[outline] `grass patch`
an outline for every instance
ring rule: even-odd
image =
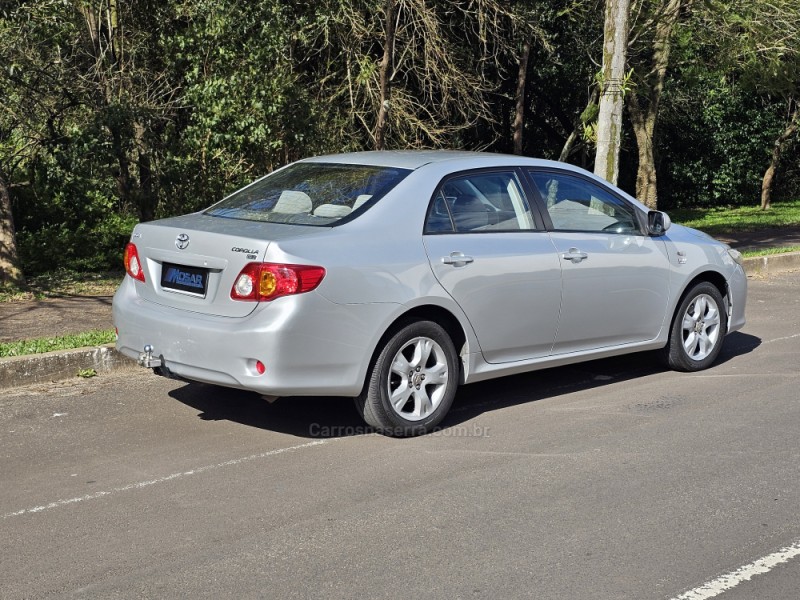
[[[767,256],[791,252],[800,252],[800,246],[790,246],[786,247],[782,247],[758,249],[751,249],[742,251],[742,255],[747,258],[754,257]]]
[[[0,357],[7,357],[39,354],[52,351],[97,346],[113,342],[115,338],[114,330],[99,330],[76,334],[11,342],[0,343]]]
[[[28,277],[25,287],[21,289],[6,287],[0,289],[0,302],[8,302],[37,300],[70,296],[104,296],[113,295],[123,278],[124,272],[82,273],[61,270],[51,273]]]
[[[782,202],[773,204],[770,210],[762,211],[760,207],[750,206],[679,209],[668,211],[672,220],[677,223],[701,230],[712,235],[717,235],[740,231],[756,231],[762,229],[776,228],[800,225],[800,199],[792,201]]]

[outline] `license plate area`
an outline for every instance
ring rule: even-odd
[[[163,290],[185,293],[200,297],[205,297],[208,289],[208,283],[209,269],[179,265],[171,263],[163,263],[161,274],[161,286]]]

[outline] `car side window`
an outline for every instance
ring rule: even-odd
[[[572,231],[635,234],[640,233],[640,228],[633,209],[609,191],[599,185],[576,176],[564,173],[556,173],[544,171],[531,171],[530,175],[544,203],[555,230]]]
[[[449,178],[437,189],[426,218],[425,233],[457,233],[535,230],[534,220],[516,176],[513,172],[481,172]]]

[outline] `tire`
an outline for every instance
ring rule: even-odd
[[[429,321],[416,321],[405,325],[392,335],[380,350],[372,365],[363,391],[355,400],[356,408],[364,420],[382,434],[397,437],[408,437],[426,433],[440,423],[452,404],[459,381],[459,359],[453,343],[446,331],[436,323]]]
[[[727,329],[727,315],[722,295],[716,286],[708,282],[699,282],[686,293],[675,314],[670,332],[669,340],[662,352],[662,359],[671,369],[689,372],[702,370],[711,366],[719,355]]]

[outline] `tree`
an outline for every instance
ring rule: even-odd
[[[553,60],[554,49],[550,41],[551,34],[542,27],[541,23],[552,18],[554,11],[553,3],[538,2],[529,7],[524,5],[515,7],[515,11],[511,14],[510,27],[502,46],[501,53],[510,54],[506,49],[515,47],[514,40],[521,39],[521,50],[512,54],[516,59],[517,64],[516,85],[514,96],[514,114],[511,128],[513,149],[514,154],[521,155],[524,149],[526,110],[529,95],[527,91],[529,65],[533,48],[537,46],[540,51],[549,62]]]
[[[763,176],[761,190],[761,209],[764,210],[771,208],[771,201],[775,178],[782,156],[790,142],[797,132],[800,125],[800,103],[794,98],[788,99],[788,105],[790,116],[786,127],[774,142],[770,163]]]
[[[774,138],[770,159],[762,178],[760,203],[763,210],[770,208],[772,193],[782,156],[798,131],[798,99],[800,95],[800,4],[795,0],[772,0],[768,2],[750,2],[746,0],[728,0],[727,2],[709,1],[706,9],[698,14],[698,31],[702,31],[709,46],[716,50],[716,56],[725,69],[727,77],[736,79],[739,86],[754,93],[772,98],[779,98],[786,108],[784,125]]]
[[[496,85],[487,74],[488,66],[494,64],[505,41],[504,36],[515,16],[497,0],[458,0],[444,4],[420,0],[363,0],[347,2],[323,0],[309,19],[304,65],[304,78],[317,82],[318,98],[329,108],[328,120],[341,129],[330,132],[334,139],[343,140],[339,147],[435,147],[451,145],[458,135],[482,122],[492,123],[497,119],[488,100]]]
[[[73,0],[78,22],[73,33],[76,52],[72,57],[82,102],[93,110],[106,134],[116,164],[115,175],[119,197],[123,204],[135,207],[141,221],[155,219],[158,200],[155,175],[153,171],[154,149],[164,125],[174,117],[176,89],[172,81],[165,77],[165,66],[158,54],[158,34],[170,21],[170,10],[159,10],[158,4],[148,0],[134,2]]]
[[[514,154],[521,155],[523,151],[523,140],[525,109],[525,93],[528,64],[531,48],[531,40],[528,38],[523,41],[523,46],[519,61],[516,93],[515,94],[515,116],[512,128]]]
[[[604,31],[601,90],[597,128],[597,146],[594,173],[616,185],[619,172],[619,156],[622,128],[622,121],[624,100],[623,87],[625,76],[628,33],[628,21],[630,6],[629,0],[606,0],[606,7]]]
[[[390,84],[390,69],[394,61],[396,0],[386,0],[384,12],[384,37],[383,41],[384,51],[383,58],[380,65],[379,76],[380,95],[375,138],[375,150],[384,150],[388,115],[390,104],[389,94]]]
[[[171,212],[180,210],[181,203],[187,203],[186,208],[195,209],[231,191],[254,177],[310,154],[332,151],[336,146],[321,131],[329,132],[337,130],[336,106],[320,93],[323,84],[307,77],[308,71],[318,68],[324,71],[325,65],[312,65],[314,56],[308,46],[316,41],[317,5],[271,0],[252,2],[241,0],[199,0],[177,4],[175,18],[179,24],[169,35],[164,34],[164,52],[172,57],[167,77],[178,88],[176,118],[167,129],[165,171],[170,193],[163,198]]]
[[[9,189],[6,178],[0,165],[0,286],[11,285],[17,287],[24,285],[25,281],[19,262],[16,241],[16,235],[13,216],[11,209],[11,202]]]
[[[15,21],[15,16],[26,8],[22,2],[7,2],[0,13],[0,62],[0,89],[4,90],[3,104],[0,108],[0,285],[22,286],[25,282],[20,263],[14,214],[12,208],[12,178],[17,170],[29,157],[37,152],[48,138],[46,124],[52,132],[64,107],[62,103],[52,102],[44,100],[44,90],[54,83],[50,74],[46,70],[46,65],[30,48],[22,29]]]
[[[672,36],[682,8],[686,5],[688,0],[668,0],[664,2],[650,3],[645,9],[646,22],[633,36],[633,47],[639,46],[632,56],[636,78],[635,85],[631,88],[628,108],[638,149],[638,164],[636,182],[636,197],[650,208],[657,208],[658,193],[654,141],[660,103],[669,62]]]

